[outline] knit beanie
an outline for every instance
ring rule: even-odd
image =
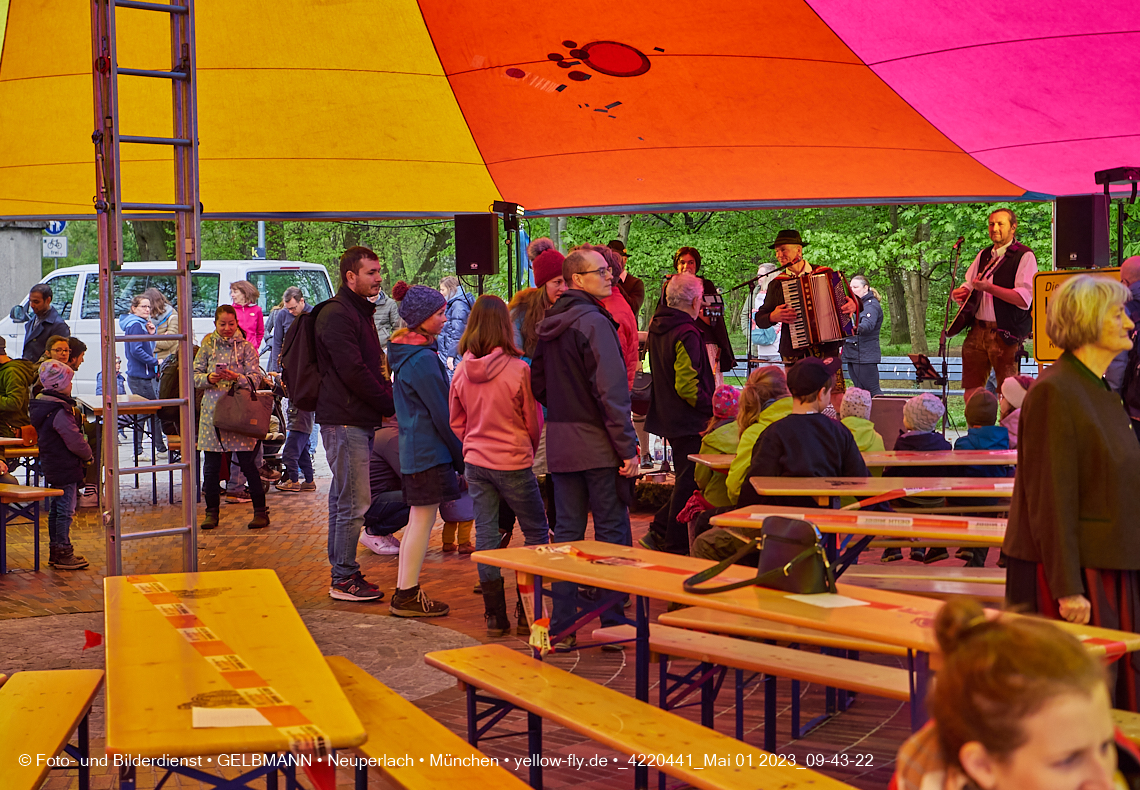
[[[872,397],[868,390],[853,387],[847,389],[841,403],[840,412],[841,418],[856,417],[863,419],[870,419]]]
[[[924,393],[907,400],[903,410],[904,422],[909,430],[929,432],[934,430],[945,411],[943,404],[937,397],[929,393]]]
[[[39,380],[45,390],[59,390],[65,387],[73,380],[74,372],[69,366],[55,359],[49,359],[42,363],[39,369]]]
[[[442,293],[432,288],[422,285],[415,285],[408,289],[399,305],[399,314],[409,328],[414,329],[418,327],[446,304],[446,300]]]
[[[728,385],[721,385],[714,392],[712,404],[714,418],[719,419],[735,418],[738,414],[740,393],[735,387]]]
[[[1021,408],[1029,388],[1030,388],[1035,381],[1030,377],[1022,375],[1008,377],[1002,382],[1001,392],[1009,403],[1016,409]]]
[[[557,249],[552,239],[548,237],[540,237],[531,241],[527,248],[527,256],[531,262],[535,286],[540,288],[553,279],[562,275],[562,263],[565,257]]]
[[[998,400],[992,393],[983,389],[973,394],[965,407],[965,419],[968,427],[992,426],[996,423],[999,406]]]

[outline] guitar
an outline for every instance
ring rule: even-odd
[[[966,299],[960,306],[947,331],[947,336],[952,337],[972,325],[977,311],[980,306],[982,292],[974,287]],[[983,279],[991,275],[1000,263],[1005,260],[1005,255],[996,261],[992,260],[986,263],[985,267],[975,279]],[[992,256],[992,248],[988,251]]]

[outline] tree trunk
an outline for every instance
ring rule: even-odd
[[[911,353],[918,354],[928,354],[929,350],[925,329],[926,315],[929,296],[929,282],[921,271],[905,271],[906,302],[911,341]]]
[[[890,343],[894,345],[910,344],[911,338],[905,288],[903,280],[903,273],[897,265],[890,264],[884,267],[889,283],[886,296],[886,306],[890,315],[891,321]]]
[[[568,226],[569,217],[550,217],[550,237],[556,250],[564,253],[564,247],[562,238]]]
[[[392,238],[391,273],[391,282],[394,283],[402,280],[407,282],[407,277],[399,238]]]
[[[632,214],[625,214],[620,215],[618,227],[618,237],[622,242],[624,244],[628,246],[628,242],[633,216]]]
[[[142,261],[166,261],[172,259],[167,250],[167,240],[173,238],[174,230],[174,223],[167,221],[130,221],[131,225]]]

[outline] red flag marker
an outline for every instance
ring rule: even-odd
[[[83,648],[84,652],[87,649],[102,645],[103,641],[103,638],[101,634],[85,629],[84,633],[85,635],[85,644]]]

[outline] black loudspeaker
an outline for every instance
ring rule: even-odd
[[[1106,196],[1101,194],[1056,198],[1055,225],[1055,269],[1065,268],[1088,269],[1109,267],[1110,263],[1110,245]]]
[[[499,258],[498,249],[498,216],[492,212],[483,214],[458,214],[454,216],[455,228],[455,244],[456,254],[455,267],[457,275],[497,275]]]

